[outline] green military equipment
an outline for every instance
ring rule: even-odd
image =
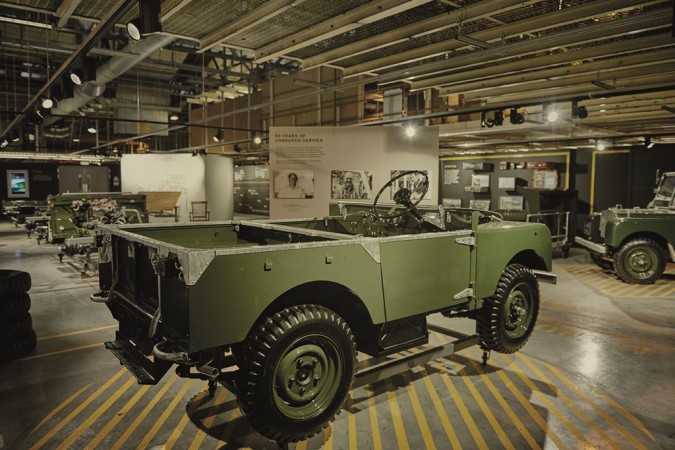
[[[145,204],[145,195],[114,192],[103,192],[101,193],[66,193],[53,196],[50,201],[50,219],[48,241],[53,242],[62,242],[66,239],[73,238],[93,236],[97,225],[111,223],[140,223],[147,222],[147,214]]]
[[[394,194],[395,205],[343,208],[343,215],[309,219],[101,226],[98,232],[101,292],[92,295],[92,301],[104,301],[120,324],[115,340],[105,344],[142,384],[156,384],[174,363],[180,376],[208,380],[211,394],[217,381],[234,392],[249,423],[264,436],[283,443],[300,440],[319,432],[339,412],[353,386],[390,376],[388,371],[374,373],[372,367],[358,368],[356,351],[379,357],[427,343],[429,331],[438,329],[427,323],[427,315],[439,312],[450,318],[462,317],[476,320],[476,334],[459,339],[447,352],[429,352],[435,359],[470,345],[482,344],[483,349],[509,353],[519,350],[529,338],[537,319],[540,297],[537,276],[552,282],[550,233],[545,225],[499,221],[497,216],[476,211],[416,208],[424,194],[401,188]],[[381,189],[377,199],[396,179],[409,173],[403,171]],[[417,359],[404,361],[406,371]]]
[[[646,208],[610,208],[590,217],[585,226],[585,237],[576,237],[574,241],[589,250],[592,261],[606,270],[615,270],[618,276],[626,283],[649,284],[660,278],[664,271],[667,261],[675,261],[675,251],[673,247],[675,243],[675,171],[662,174],[655,190],[655,197]]]

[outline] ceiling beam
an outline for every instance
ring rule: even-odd
[[[532,32],[540,32],[590,19],[599,15],[617,12],[638,7],[633,0],[600,0],[527,18],[519,21],[473,33],[469,36],[483,41],[495,43],[502,40],[515,37]],[[345,77],[377,72],[400,65],[409,64],[432,57],[443,55],[451,51],[467,47],[462,43],[454,40],[441,42],[409,50],[345,68]],[[433,71],[457,67],[460,64],[455,64],[456,57],[451,57],[445,60],[417,66],[415,72],[428,74]],[[501,49],[511,44],[497,46],[495,49],[482,50],[499,58]],[[556,48],[566,45],[548,41],[548,48]],[[598,27],[612,23],[616,21],[603,21],[591,26]],[[549,36],[545,35],[535,39],[530,39],[522,42],[545,40]],[[404,75],[407,69],[400,69],[399,76]]]
[[[654,35],[617,42],[540,56],[526,60],[520,59],[502,64],[494,65],[494,60],[489,59],[485,60],[480,58],[476,61],[468,63],[456,68],[456,73],[411,82],[412,91],[435,87],[446,86],[468,81],[476,81],[493,77],[500,77],[522,72],[526,70],[544,69],[566,64],[620,55],[635,51],[675,45],[672,38],[669,34]],[[475,67],[471,70],[466,70],[470,67]]]
[[[431,1],[432,0],[375,0],[305,29],[279,41],[256,50],[255,55],[255,63],[261,63],[292,52],[299,49],[338,35],[382,19],[416,7]]]
[[[535,0],[523,2],[522,0],[486,0],[437,16],[357,41],[353,43],[306,58],[303,67],[309,68],[337,61],[344,58],[351,57],[436,32],[452,27],[456,27],[459,22],[471,22],[489,16],[521,7],[527,4],[537,3],[542,0]]]
[[[658,51],[647,52],[575,65],[567,65],[550,69],[529,71],[511,75],[472,82],[462,83],[439,89],[439,95],[460,94],[465,94],[469,92],[484,92],[488,90],[492,93],[492,88],[501,88],[506,87],[514,89],[525,90],[535,88],[543,83],[552,86],[556,86],[587,83],[593,80],[599,80],[620,78],[628,69],[643,68],[650,66],[675,62],[675,53],[672,48]],[[672,64],[666,64],[661,71],[669,70]]]
[[[628,33],[634,33],[666,28],[671,26],[672,20],[672,11],[668,8],[662,8],[606,22],[599,22],[579,28],[571,29],[543,35],[539,37],[497,46],[490,49],[480,50],[447,59],[438,60],[425,64],[399,69],[380,75],[380,82],[403,80],[413,80],[422,74],[460,66],[466,63],[470,63],[478,58],[482,60],[488,59],[501,60],[558,49],[565,46],[576,45],[581,45],[615,37],[620,37]],[[534,21],[545,16],[538,16]],[[521,26],[527,26],[526,21]]]
[[[55,15],[59,18],[56,27],[58,29],[62,29],[81,2],[81,0],[63,0],[57,9]]]
[[[250,12],[224,27],[220,28],[200,41],[200,46],[199,53],[204,52],[245,31],[285,12],[291,8],[295,7],[307,0],[272,0],[266,2],[261,6]]]

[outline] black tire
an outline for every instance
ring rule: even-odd
[[[614,270],[614,266],[612,261],[603,258],[599,254],[591,252],[589,254],[592,262],[602,269],[608,271],[612,271]]]
[[[29,291],[31,287],[31,278],[29,273],[16,270],[0,270],[0,299],[12,298]]]
[[[485,348],[502,353],[514,353],[524,346],[531,335],[535,325],[538,313],[540,299],[539,286],[535,276],[529,268],[520,264],[511,264],[504,269],[499,281],[494,295],[484,300],[483,305],[478,314],[477,324],[478,332],[482,340],[482,344]]]
[[[4,301],[0,302],[0,316],[3,322],[7,322],[12,321],[16,318],[29,311],[31,304],[31,300],[29,294],[25,293],[15,297],[7,299]]]
[[[32,328],[32,316],[28,313],[23,313],[10,320],[1,319],[0,326],[0,341],[12,339],[16,336],[26,333],[30,329]]]
[[[17,335],[12,341],[0,341],[0,364],[11,361],[27,354],[35,349],[37,340],[35,332],[31,329],[24,333],[25,334]]]
[[[300,305],[287,308],[267,319],[252,330],[244,342],[242,359],[237,382],[240,407],[252,427],[264,436],[280,443],[294,442],[305,439],[321,431],[340,411],[352,387],[356,365],[356,348],[354,336],[346,322],[336,313],[323,307],[314,305]]]
[[[624,282],[634,284],[652,284],[661,277],[665,269],[666,257],[662,248],[658,243],[650,239],[642,238],[638,238],[630,241],[623,245],[614,256],[614,268],[617,274]]]

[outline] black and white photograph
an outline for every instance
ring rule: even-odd
[[[411,192],[411,201],[415,202],[420,198],[426,187],[426,183],[429,183],[430,171],[422,170],[421,172],[425,173],[428,176],[425,184],[425,177],[419,173],[411,173],[395,180],[391,187],[390,197],[393,201],[394,194],[401,188],[408,188]],[[393,170],[391,173],[391,178],[395,177],[406,170]],[[426,189],[426,193],[423,199],[427,200],[432,198],[431,195],[430,189]],[[410,171],[414,169],[406,169]]]
[[[373,199],[373,174],[371,171],[359,170],[331,170],[331,199]]]
[[[314,197],[314,172],[310,170],[300,169],[290,169],[286,170],[274,170],[274,197],[280,199],[310,199]]]
[[[469,208],[473,209],[486,211],[490,209],[490,200],[479,200],[471,199],[469,202]]]

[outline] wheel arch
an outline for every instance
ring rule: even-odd
[[[330,281],[312,281],[294,287],[286,291],[269,304],[262,312],[251,328],[253,329],[266,318],[288,307],[303,304],[313,304],[325,307],[340,315],[348,324],[357,338],[364,335],[374,325],[370,312],[360,297],[344,285]]]
[[[538,270],[542,270],[546,271],[551,269],[546,266],[545,259],[534,250],[530,249],[526,249],[519,252],[511,258],[507,265],[516,264],[520,264],[525,266],[531,269]]]
[[[625,245],[629,242],[638,239],[648,239],[652,240],[658,244],[661,248],[663,252],[664,257],[670,258],[670,255],[668,251],[668,240],[663,236],[657,233],[648,231],[642,231],[633,233],[627,236],[621,241],[620,246],[616,250],[616,251]]]

